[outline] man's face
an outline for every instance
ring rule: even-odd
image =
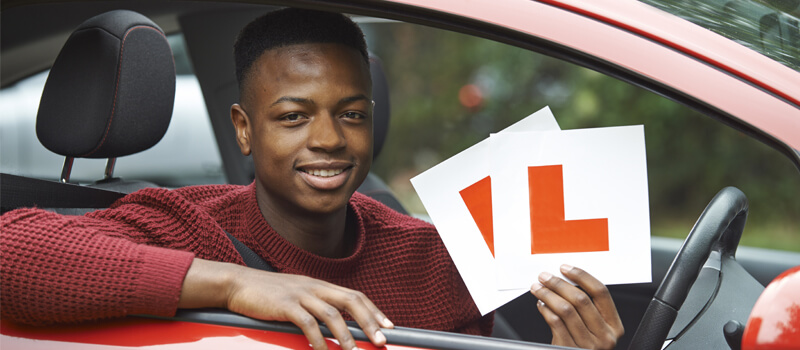
[[[241,107],[233,105],[232,116],[237,132],[237,139],[244,154],[252,154],[254,160],[259,204],[271,206],[276,212],[296,211],[302,215],[332,213],[343,210],[352,194],[365,178],[371,165],[373,141],[371,85],[368,66],[356,50],[339,44],[299,44],[267,51],[254,63],[250,77],[246,80]]]

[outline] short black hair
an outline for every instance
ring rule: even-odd
[[[240,90],[255,61],[265,52],[272,49],[298,44],[319,43],[333,43],[345,45],[358,51],[369,66],[369,60],[366,42],[362,31],[352,20],[342,14],[304,9],[287,8],[270,12],[257,18],[245,26],[239,34],[234,45],[234,50],[236,74]]]

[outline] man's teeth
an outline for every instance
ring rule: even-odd
[[[325,177],[329,177],[337,175],[343,172],[343,170],[341,169],[329,169],[331,170],[323,169],[315,169],[311,170],[307,170],[306,172],[312,175],[316,176]]]

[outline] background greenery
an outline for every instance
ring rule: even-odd
[[[361,24],[369,39],[370,49],[384,61],[390,86],[392,117],[389,137],[374,170],[387,181],[406,207],[416,214],[425,212],[409,182],[410,178],[548,104],[563,129],[640,124],[645,126],[652,235],[684,238],[714,193],[726,186],[736,186],[746,193],[750,202],[750,213],[742,242],[746,245],[800,251],[800,174],[788,158],[761,143],[693,110],[648,91],[589,70],[539,54],[495,42],[441,30],[400,23]],[[466,108],[459,100],[459,90],[471,84],[480,92],[480,105]]]

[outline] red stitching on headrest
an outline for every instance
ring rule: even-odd
[[[104,144],[107,137],[110,132],[110,128],[114,118],[116,107],[117,94],[118,94],[120,82],[123,54],[126,40],[128,35],[134,30],[139,29],[148,29],[156,31],[159,34],[166,40],[166,36],[159,30],[153,27],[140,25],[130,28],[123,37],[119,57],[117,77],[115,85],[114,98],[112,108],[111,115],[107,123],[107,126],[100,143],[91,151],[78,157],[87,157],[99,150]],[[174,57],[173,59],[173,65],[174,63]]]

